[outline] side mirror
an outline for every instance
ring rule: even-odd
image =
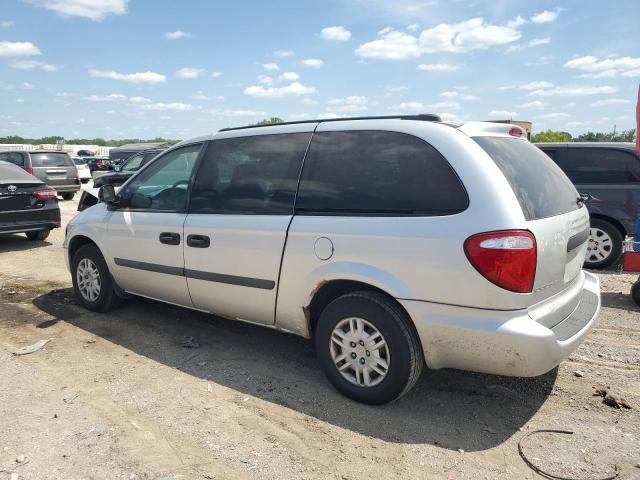
[[[100,201],[111,204],[115,204],[117,197],[115,191],[114,186],[110,184],[104,184],[100,189],[98,193],[98,197]]]

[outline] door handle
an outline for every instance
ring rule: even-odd
[[[191,247],[198,248],[208,248],[210,245],[210,237],[203,235],[187,235],[187,245]]]
[[[180,234],[171,232],[162,232],[159,236],[159,241],[164,244],[171,245],[179,245],[180,243]]]

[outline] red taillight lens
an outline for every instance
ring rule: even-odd
[[[33,196],[40,200],[52,200],[57,199],[57,191],[54,189],[50,187],[44,189],[33,192]]]
[[[24,170],[28,173],[33,175],[33,168],[29,167],[26,167]]]
[[[532,291],[535,277],[537,258],[537,248],[535,238],[531,232],[522,230],[490,232],[472,236],[465,241],[464,248],[468,259],[476,269],[480,273],[491,282],[507,290],[519,293],[528,293]]]
[[[520,137],[523,135],[523,131],[519,128],[518,127],[514,127],[509,130],[509,135],[511,136]]]

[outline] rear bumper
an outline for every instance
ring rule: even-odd
[[[62,193],[76,192],[80,190],[81,186],[79,182],[78,184],[58,185],[51,185],[51,187],[55,189],[57,192]]]
[[[0,233],[17,233],[29,231],[58,228],[61,226],[61,222],[60,211],[56,201],[49,201],[44,207],[37,209],[0,213]]]
[[[427,364],[431,369],[452,368],[493,374],[528,377],[540,375],[553,369],[579,346],[591,329],[600,310],[600,287],[598,277],[584,271],[584,281],[576,307],[561,321],[550,328],[534,320],[527,310],[503,311],[468,308],[427,302],[399,300],[413,320],[421,340]]]

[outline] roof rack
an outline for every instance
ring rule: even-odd
[[[442,122],[441,117],[435,114],[416,114],[414,115],[401,115],[379,116],[347,117],[308,120],[284,122],[275,124],[261,125],[250,125],[238,127],[230,127],[219,129],[220,132],[272,126],[289,125],[315,123],[319,123],[356,120],[377,120],[390,119],[413,120],[436,122]]]

